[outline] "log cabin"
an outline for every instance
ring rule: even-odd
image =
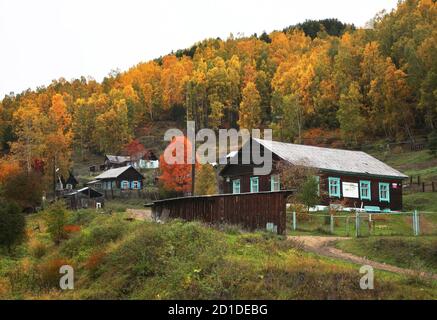
[[[280,162],[312,168],[315,170],[319,191],[321,195],[320,203],[321,207],[328,206],[336,203],[340,203],[349,208],[359,208],[369,212],[392,211],[402,210],[402,191],[403,181],[407,176],[377,159],[364,152],[285,143],[252,138],[247,143],[258,144],[262,154],[266,148],[272,152],[272,170],[269,175],[254,176],[253,171],[254,165],[252,161],[248,164],[242,164],[242,154],[244,146],[233,156],[239,158],[236,164],[228,162],[219,173],[222,183],[221,190],[225,193],[239,193],[273,191],[282,190],[281,183],[281,175],[275,164]]]
[[[104,193],[106,197],[109,195],[113,196],[115,195],[114,191],[123,192],[123,191],[127,192],[131,190],[142,190],[143,184],[144,176],[138,171],[133,167],[129,165],[127,166],[116,168],[105,171],[99,175],[94,178],[96,179],[88,183],[88,186],[91,186],[95,189]]]

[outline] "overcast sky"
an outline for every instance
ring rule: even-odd
[[[99,81],[113,69],[125,70],[141,61],[152,59],[181,48],[186,48],[203,39],[213,37],[226,38],[230,33],[250,35],[254,33],[270,32],[309,19],[337,18],[344,22],[362,26],[378,12],[384,9],[389,11],[396,6],[397,0],[249,0],[162,0],[156,1],[132,0],[0,0],[0,99],[7,93],[12,91],[18,93],[25,89],[50,84],[51,80],[63,77],[69,80],[83,75],[92,77]]]

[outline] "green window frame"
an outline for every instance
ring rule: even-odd
[[[251,177],[250,180],[250,192],[255,193],[259,192],[259,177]]]
[[[241,186],[240,181],[240,179],[236,179],[238,180],[233,180],[232,183],[232,189],[233,187],[232,192],[234,194],[239,194],[241,189],[240,186]]]
[[[380,181],[379,186],[379,201],[382,202],[390,202],[390,184],[388,183],[381,183]]]
[[[363,200],[371,200],[371,182],[369,181],[364,180],[360,180],[360,199]]]
[[[271,176],[271,191],[280,191],[280,178],[279,174],[276,174]]]
[[[121,181],[121,186],[120,184],[121,189],[128,189],[130,188],[130,184],[129,181],[125,180]]]
[[[336,197],[340,198],[341,193],[340,188],[341,184],[340,183],[340,178],[329,177],[328,179],[329,185],[328,189],[329,193],[329,197]]]

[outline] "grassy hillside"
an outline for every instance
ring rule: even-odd
[[[414,299],[437,298],[437,283],[404,277],[384,272],[376,271],[375,290],[362,291],[359,287],[359,266],[323,258],[304,252],[298,247],[280,237],[264,233],[243,233],[234,227],[225,226],[220,229],[212,229],[197,223],[185,223],[177,220],[166,224],[137,221],[127,221],[124,214],[109,215],[98,215],[90,211],[81,211],[69,214],[70,223],[81,227],[79,231],[71,233],[69,238],[56,247],[49,239],[41,214],[28,217],[28,241],[18,248],[14,257],[0,255],[0,298],[23,299],[100,299],[104,298],[121,299],[289,299]],[[57,289],[59,278],[59,265],[71,264],[75,271],[75,290],[61,291]],[[41,232],[34,231],[36,225],[40,226]]]
[[[433,273],[437,273],[437,237],[379,237],[377,238],[355,239],[339,242],[336,246],[345,251],[353,253],[360,256],[364,256],[370,259],[398,266],[412,269],[421,270]]]
[[[420,175],[422,181],[437,181],[437,157],[432,156],[429,152],[430,151],[426,149],[419,151],[395,152],[373,153],[377,158],[385,162],[389,165],[399,170],[409,176],[418,177],[416,176]]]

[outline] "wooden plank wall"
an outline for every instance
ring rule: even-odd
[[[262,229],[266,229],[267,223],[272,223],[277,226],[278,234],[285,234],[286,226],[286,200],[291,191],[280,191],[278,192],[269,192],[234,194],[228,194],[209,196],[186,197],[155,201],[152,207],[152,214],[155,219],[170,218],[179,218],[190,221],[195,220],[213,224],[220,223],[226,223],[240,225],[249,230]]]

